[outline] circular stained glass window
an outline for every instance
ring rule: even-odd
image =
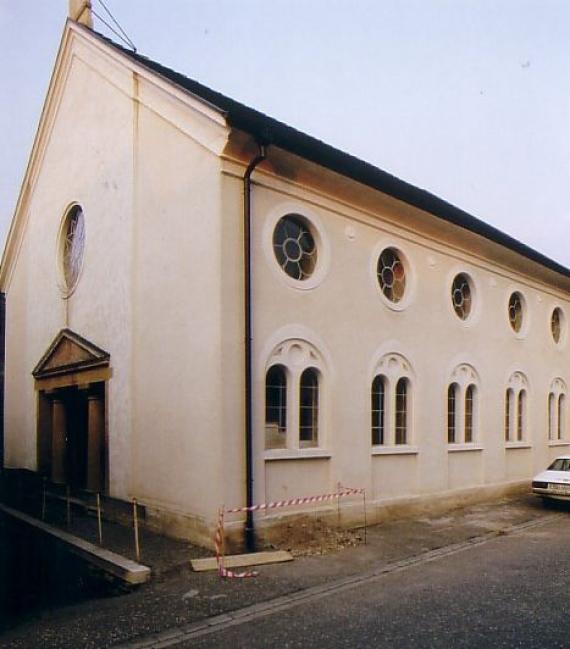
[[[553,339],[555,343],[559,343],[560,341],[562,330],[563,320],[563,316],[562,312],[560,308],[556,307],[552,312],[551,321],[551,331]]]
[[[71,291],[77,282],[81,269],[84,251],[85,237],[84,215],[81,207],[76,205],[68,211],[65,217],[61,233],[60,246],[60,260],[65,288],[67,291]]]
[[[472,306],[472,297],[470,281],[467,275],[460,273],[454,278],[451,290],[451,297],[454,310],[457,315],[460,319],[465,320],[469,317]]]
[[[398,303],[404,296],[406,285],[406,278],[405,269],[401,258],[398,252],[392,248],[387,248],[381,254],[378,260],[377,267],[377,275],[379,284],[384,295],[387,299],[394,303]]]
[[[510,297],[508,308],[508,314],[510,325],[515,332],[520,332],[523,324],[523,303],[522,296],[517,292],[513,292]]]
[[[294,214],[290,214],[281,218],[276,225],[273,235],[273,247],[276,258],[282,269],[292,278],[301,281],[310,277],[314,272],[317,261],[317,247],[309,224],[304,217]]]

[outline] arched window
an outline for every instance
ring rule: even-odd
[[[518,395],[517,404],[517,441],[523,441],[525,434],[526,397],[526,393],[524,389],[519,391]]]
[[[326,366],[319,350],[308,341],[298,338],[289,338],[277,344],[269,356],[266,365],[265,400],[265,450],[288,449],[295,452],[301,449],[316,447],[323,444],[326,432],[323,428],[320,408],[326,384]]]
[[[457,396],[459,389],[459,384],[453,383],[448,387],[447,404],[447,423],[448,443],[452,444],[456,442],[457,432],[456,428],[457,426]]]
[[[299,443],[301,447],[310,447],[317,446],[318,442],[319,397],[319,380],[318,371],[314,368],[308,368],[301,373],[300,381],[299,414]]]
[[[554,442],[566,439],[565,420],[565,404],[567,388],[565,382],[562,378],[558,377],[551,381],[548,397],[548,441]]]
[[[558,398],[558,410],[557,433],[557,439],[560,440],[564,439],[565,435],[565,394],[560,394]]]
[[[395,444],[407,444],[407,431],[408,409],[408,382],[406,378],[400,378],[396,384],[395,403]]]
[[[465,425],[464,429],[465,435],[465,443],[469,443],[473,442],[474,419],[475,401],[475,396],[476,392],[473,383],[467,386],[465,394]]]
[[[476,397],[478,387],[480,380],[477,372],[473,366],[463,362],[455,368],[451,376],[451,382],[448,387],[447,394],[447,436],[448,444],[472,444],[477,441],[477,433],[476,426],[477,422],[476,411],[477,406]]]
[[[556,422],[556,398],[553,392],[550,392],[548,396],[548,439],[551,440],[555,439],[555,430],[557,429]]]
[[[506,390],[505,399],[505,441],[512,441],[513,432],[514,410],[514,390],[510,388]]]
[[[385,443],[385,377],[378,375],[373,380],[371,392],[371,423],[372,445],[381,445]]]
[[[527,407],[528,381],[525,375],[521,371],[516,371],[510,377],[507,385],[505,405],[505,441],[508,443],[518,443],[526,441],[529,435],[527,417]]]
[[[267,370],[266,379],[265,404],[265,437],[267,449],[286,447],[287,419],[287,382],[286,371],[284,367],[280,365],[274,365]]]
[[[413,424],[411,407],[414,373],[408,360],[401,354],[397,352],[390,352],[380,357],[376,365],[371,384],[371,442],[373,446],[381,446],[390,447],[396,445],[410,445],[413,434]],[[382,453],[384,449],[375,449],[378,454]]]

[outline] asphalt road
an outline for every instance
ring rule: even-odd
[[[322,647],[427,648],[441,647],[554,649],[570,646],[570,515],[564,515],[546,524],[514,534],[502,536],[460,552],[372,579],[353,588],[337,591],[279,612],[264,616],[186,641],[176,647],[250,649],[271,647],[288,648]]]

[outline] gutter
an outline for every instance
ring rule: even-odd
[[[251,220],[251,175],[258,164],[266,158],[265,145],[259,144],[259,153],[250,161],[243,178],[243,220],[244,242],[244,308],[245,328],[244,337],[245,373],[245,456],[246,478],[246,502],[247,510],[245,530],[245,545],[248,552],[255,552],[255,535],[253,513],[249,508],[253,505],[253,424],[252,357],[252,317],[253,313],[252,294]]]

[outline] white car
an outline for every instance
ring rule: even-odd
[[[565,455],[555,459],[547,469],[534,477],[532,483],[532,489],[533,493],[540,497],[559,500],[570,500],[570,455]]]

